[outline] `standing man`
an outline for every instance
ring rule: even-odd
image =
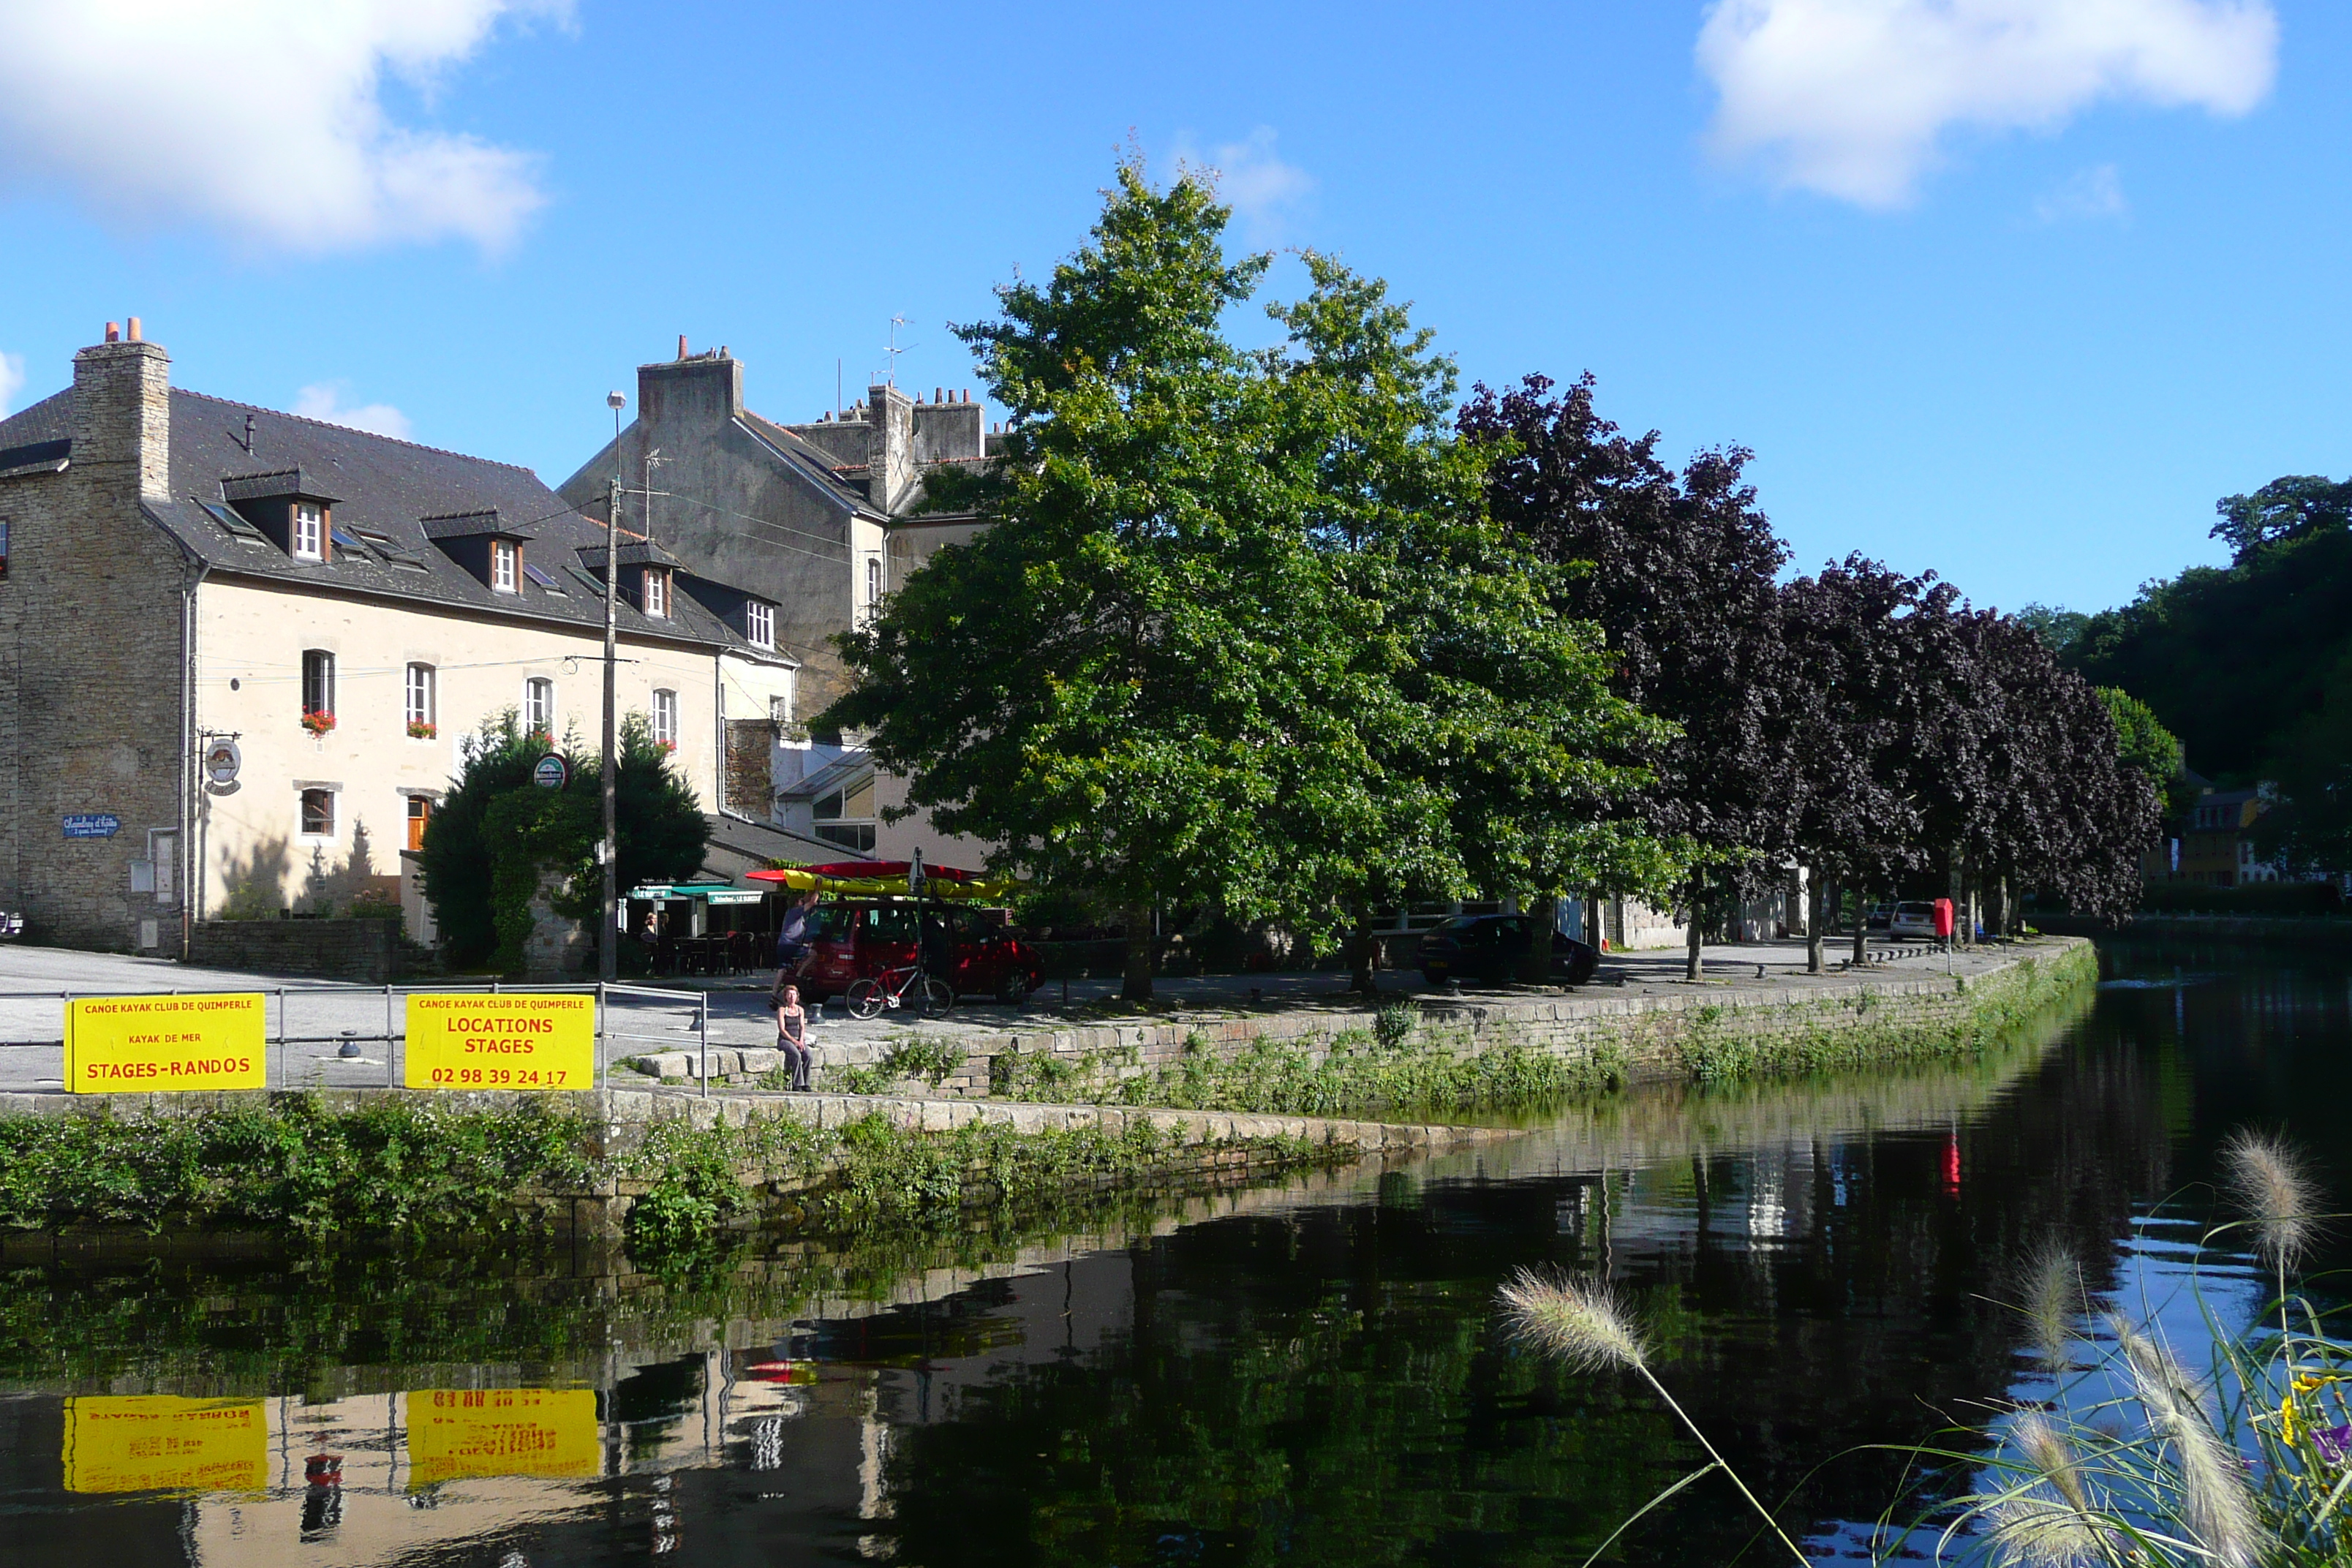
[[[793,900],[787,907],[777,934],[775,960],[781,969],[796,973],[809,952],[809,925],[820,894],[812,889]]]

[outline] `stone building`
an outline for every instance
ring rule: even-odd
[[[508,709],[554,738],[601,732],[604,522],[569,506],[526,469],[171,388],[168,356],[133,321],[76,355],[72,386],[0,422],[0,908],[22,909],[37,937],[69,945],[181,953],[194,919],[321,907],[362,892],[404,897],[415,934],[426,934],[410,854],[457,767],[461,738]],[[625,538],[620,554],[620,707],[643,715],[715,819],[747,799],[766,817],[773,725],[792,715],[796,662],[777,642],[778,602],[750,586],[693,569],[644,539]],[[225,738],[242,754],[233,788],[206,781],[201,764]],[[751,728],[751,762],[730,724]]]
[[[942,545],[970,539],[981,525],[970,514],[922,512],[928,479],[943,468],[970,468],[988,461],[992,445],[982,405],[938,388],[928,401],[878,383],[856,405],[798,423],[773,420],[747,408],[743,364],[723,348],[695,354],[681,335],[677,359],[638,366],[635,418],[557,489],[575,508],[602,518],[614,485],[621,487],[624,521],[695,572],[739,584],[777,605],[776,646],[799,662],[799,712],[816,713],[845,689],[846,676],[833,638],[856,626]],[[889,822],[883,814],[905,802],[904,782],[877,772],[863,749],[780,725],[778,775],[770,811],[776,824],[855,853],[900,859],[919,846],[934,863],[977,864],[986,847],[938,833],[921,816]]]

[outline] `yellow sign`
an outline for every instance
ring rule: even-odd
[[[408,999],[404,1082],[409,1089],[587,1089],[594,1087],[594,999],[586,994],[412,994]]]
[[[424,1486],[461,1477],[520,1476],[593,1479],[602,1474],[602,1442],[594,1391],[521,1390],[412,1391],[404,1395],[412,1486]]]
[[[105,1493],[163,1489],[261,1490],[268,1484],[268,1445],[263,1401],[151,1396],[73,1397],[66,1401],[63,1454],[65,1489],[75,1492]]]
[[[152,1092],[162,1090],[263,1089],[266,1085],[266,998],[258,993],[101,997],[73,1000],[67,1005],[65,1028],[68,1086],[79,1093]]]

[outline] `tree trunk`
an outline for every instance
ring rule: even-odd
[[[1349,957],[1351,991],[1365,994],[1377,994],[1379,988],[1377,974],[1378,947],[1372,932],[1373,921],[1370,906],[1362,906],[1357,910],[1357,918],[1349,938]]]
[[[1123,915],[1126,925],[1126,949],[1122,994],[1124,1000],[1148,1002],[1152,998],[1155,948],[1150,906],[1129,907]]]
[[[1703,873],[1694,872],[1690,883],[1686,931],[1686,981],[1696,982],[1703,978],[1703,930],[1702,925],[1705,882]]]
[[[1807,910],[1807,973],[1821,973],[1824,968],[1824,942],[1827,903],[1826,886],[1818,868],[1808,868],[1806,874]]]
[[[1866,962],[1867,913],[1867,883],[1858,882],[1853,887],[1855,906],[1852,952],[1852,963],[1857,966]]]
[[[1539,985],[1549,984],[1552,976],[1552,938],[1557,921],[1557,899],[1537,898],[1528,901],[1526,908],[1528,922],[1528,942],[1519,958],[1517,977],[1521,984]]]

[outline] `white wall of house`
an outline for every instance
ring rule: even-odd
[[[460,742],[490,716],[525,705],[529,681],[550,683],[554,736],[573,735],[593,751],[601,734],[601,630],[498,620],[416,605],[317,595],[273,583],[211,579],[197,592],[193,681],[196,728],[236,734],[244,765],[236,794],[207,796],[201,894],[206,914],[219,914],[233,897],[259,910],[299,903],[313,875],[354,873],[354,835],[365,828],[368,871],[382,879],[400,875],[412,797],[439,798],[458,769]],[[620,710],[653,714],[656,691],[675,694],[677,765],[708,811],[719,809],[722,720],[766,716],[771,698],[790,696],[790,665],[624,637],[617,676]],[[334,655],[334,729],[315,738],[302,727],[305,653],[313,649]],[[408,734],[409,666],[432,669],[434,735],[421,739]],[[332,831],[306,834],[301,802],[305,789],[332,793]]]

